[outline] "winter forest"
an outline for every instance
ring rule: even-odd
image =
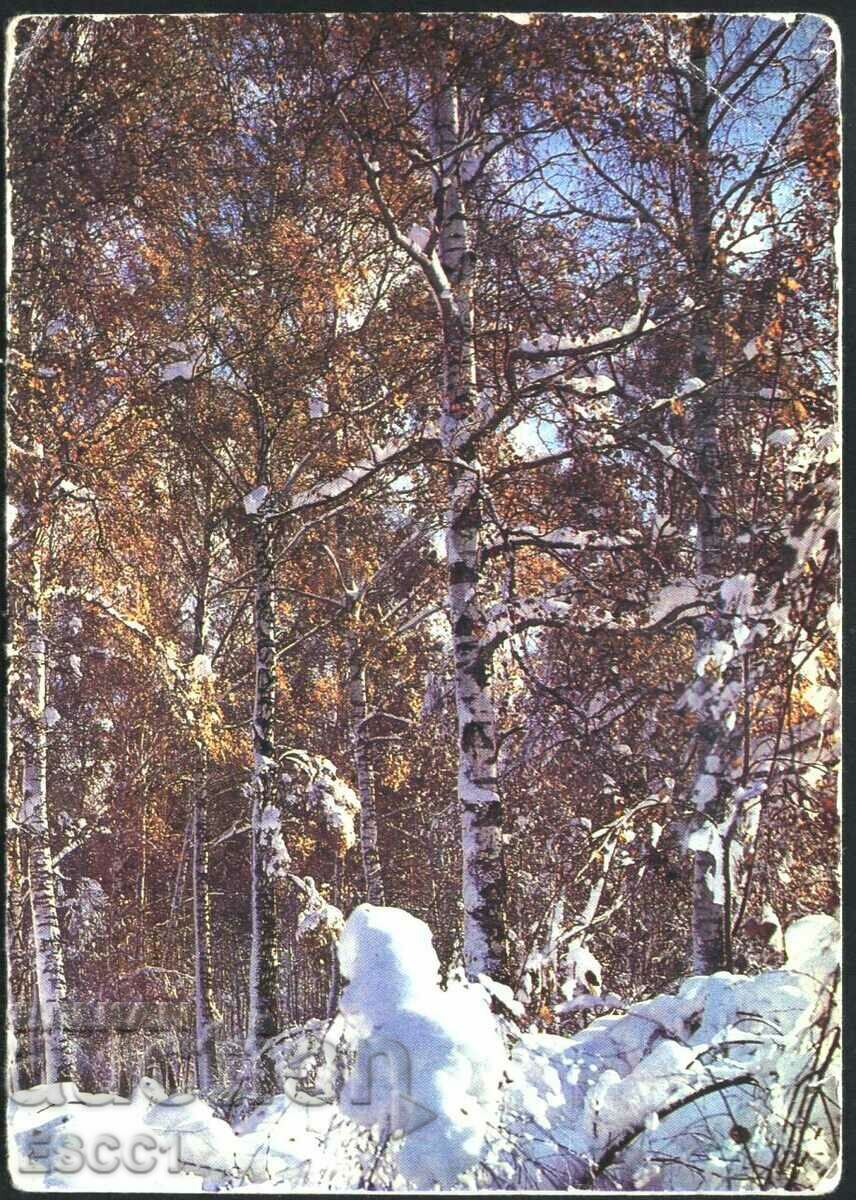
[[[838,697],[839,597],[838,277],[839,143],[837,32],[824,17],[615,13],[600,17],[536,13],[314,13],[20,18],[11,25],[7,74],[10,257],[6,423],[8,1155],[17,1187],[87,1191],[831,1190],[838,1176],[840,1121]]]

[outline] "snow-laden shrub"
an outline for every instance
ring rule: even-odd
[[[840,1118],[837,977],[839,959],[838,924],[831,916],[811,916],[794,923],[785,933],[786,967],[750,977],[722,973],[688,978],[677,992],[632,1005],[623,1015],[602,1016],[570,1039],[526,1033],[513,1050],[504,1136],[493,1145],[507,1186],[616,1187],[627,1190],[668,1191],[802,1189],[826,1185],[836,1171]]]
[[[389,1131],[396,1124],[405,1129],[396,1164],[407,1183],[415,1188],[453,1187],[461,1175],[480,1161],[491,1121],[495,1119],[506,1052],[484,988],[454,982],[444,991],[438,985],[439,964],[428,927],[401,909],[363,904],[348,917],[338,948],[341,973],[347,980],[339,1005],[358,1040],[357,1067],[346,1084],[340,1100],[341,1108],[358,1123]]]
[[[802,1189],[819,1187],[836,1170],[839,1120],[838,1035],[839,1021],[835,994],[838,960],[838,926],[832,917],[811,916],[794,923],[786,932],[787,967],[750,978],[723,973],[686,980],[674,999],[680,1040],[658,1044],[627,1073],[604,1071],[585,1108],[601,1173],[612,1173],[622,1186],[659,1190],[733,1190]]]

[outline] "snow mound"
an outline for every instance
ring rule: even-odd
[[[840,935],[838,923],[835,919],[825,914],[813,914],[800,919],[790,925],[784,935],[786,962],[789,969],[795,972],[803,972],[815,980],[823,980],[828,973],[830,962],[835,962]]]
[[[790,1115],[831,1017],[830,988],[839,953],[837,924],[831,917],[813,916],[794,923],[786,934],[789,970],[769,971],[750,978],[720,972],[708,977],[690,977],[676,995],[633,1007],[626,1018],[597,1020],[586,1030],[583,1040],[600,1038],[601,1078],[586,1100],[585,1119],[593,1159],[614,1169],[620,1185],[665,1190],[781,1186],[788,1176],[777,1175],[787,1159]],[[817,1081],[831,1103],[819,1104],[805,1127],[815,1151],[818,1177],[835,1166],[835,1133],[828,1118],[840,1098],[833,1054],[824,1077]],[[642,1017],[650,1021],[647,1034],[630,1026]],[[830,1038],[826,1050],[835,1051]]]
[[[341,996],[340,1009],[359,1037],[356,1066],[341,1095],[341,1108],[360,1124],[404,1130],[397,1167],[409,1184],[417,1188],[452,1187],[465,1172],[480,1163],[490,1123],[495,1116],[506,1051],[483,987],[452,983],[445,992],[437,985],[439,964],[427,925],[400,909],[362,904],[349,916],[339,943],[339,965],[348,982]]]
[[[129,1100],[113,1093],[92,1094],[81,1092],[70,1081],[14,1093],[9,1097],[8,1122],[11,1173],[14,1184],[23,1191],[42,1190],[93,1192],[137,1191],[142,1177],[148,1190],[177,1192],[200,1191],[202,1177],[213,1178],[218,1174],[205,1160],[221,1159],[236,1138],[225,1122],[219,1121],[201,1101],[191,1105],[205,1111],[184,1112],[185,1104],[163,1105],[167,1095],[155,1080],[143,1077]],[[197,1142],[192,1146],[187,1122],[196,1125]],[[197,1139],[203,1125],[212,1132],[212,1140]],[[189,1161],[197,1151],[202,1155],[192,1161],[205,1164],[194,1170]]]

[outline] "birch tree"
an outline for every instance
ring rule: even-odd
[[[197,1085],[204,1091],[211,1091],[217,1072],[215,1025],[218,1016],[213,991],[212,970],[213,940],[209,878],[208,816],[209,802],[209,765],[207,752],[202,751],[199,778],[193,789],[193,886],[196,1025],[196,1063]],[[193,661],[200,675],[207,669],[209,624],[208,601],[212,531],[210,521],[204,529],[201,561],[198,572],[193,637]]]
[[[466,135],[462,125],[457,82],[450,70],[455,34],[450,22],[432,22],[431,37],[433,64],[422,86],[429,147],[419,156],[425,174],[434,180],[432,231],[404,233],[397,224],[384,189],[381,168],[342,104],[337,104],[338,114],[354,145],[380,218],[390,238],[419,268],[436,305],[440,330],[441,377],[438,383],[439,438],[447,471],[446,487],[449,508],[446,522],[447,594],[452,628],[456,702],[458,718],[458,771],[457,792],[461,817],[465,965],[472,978],[483,973],[502,981],[507,977],[506,880],[503,856],[501,803],[496,778],[496,719],[490,692],[488,664],[480,652],[478,632],[483,620],[479,578],[479,545],[482,527],[481,464],[469,435],[478,404],[476,369],[474,293],[474,254],[461,172]]]
[[[692,328],[692,374],[705,385],[695,406],[692,424],[695,446],[695,477],[698,489],[696,572],[700,588],[715,590],[725,574],[723,547],[724,494],[722,452],[724,409],[717,374],[722,373],[726,354],[724,339],[725,315],[721,258],[713,222],[717,211],[736,191],[744,198],[763,170],[766,148],[746,179],[715,196],[713,188],[711,129],[722,120],[723,112],[715,103],[727,103],[727,89],[749,83],[748,72],[761,70],[774,50],[780,53],[789,33],[780,26],[750,48],[722,79],[723,70],[718,71],[719,88],[711,86],[710,46],[718,30],[715,16],[690,21],[688,68],[688,176],[691,270],[700,293],[709,297],[709,305],[699,311]],[[699,626],[696,649],[696,670],[702,675],[710,663],[715,677],[702,692],[696,712],[697,763],[692,798],[698,813],[698,832],[691,835],[690,845],[703,843],[711,827],[718,831],[726,819],[729,797],[734,790],[731,766],[741,738],[737,717],[740,685],[736,670],[718,662],[721,647],[729,644],[732,623],[722,584],[723,599]],[[693,856],[693,965],[698,972],[711,972],[731,962],[731,913],[725,914],[725,898],[716,894],[711,880],[716,867],[709,851],[697,848]],[[781,137],[823,79],[820,72],[794,88],[776,134]],[[728,861],[720,869],[730,873]]]
[[[682,697],[695,729],[695,766],[687,785],[690,844],[694,878],[692,914],[694,960],[699,971],[730,963],[729,877],[732,867],[718,842],[741,786],[734,778],[736,757],[753,699],[744,689],[753,638],[731,651],[739,579],[754,579],[752,558],[744,558],[741,544],[756,545],[756,534],[728,539],[723,533],[745,502],[734,482],[734,462],[752,448],[739,444],[727,415],[740,405],[739,390],[766,335],[747,337],[751,330],[769,328],[777,341],[782,323],[765,305],[775,291],[780,305],[801,283],[787,272],[781,251],[796,210],[780,199],[804,177],[806,160],[794,144],[795,133],[828,82],[829,63],[817,40],[823,34],[816,25],[754,19],[734,26],[710,16],[679,23],[668,19],[641,22],[629,16],[628,25],[638,25],[642,40],[624,89],[606,76],[602,86],[623,120],[605,122],[607,133],[595,143],[584,126],[580,133],[566,101],[559,110],[581,158],[582,171],[573,201],[606,227],[632,215],[640,237],[677,287],[693,299],[687,331],[686,381],[673,374],[671,406],[659,405],[672,426],[665,436],[645,434],[629,443],[647,455],[656,449],[673,480],[668,489],[672,515],[682,511],[694,539],[692,588],[707,599],[691,617],[697,628],[694,665],[698,677]],[[683,355],[675,330],[666,329],[659,358],[655,336],[649,350],[673,371]],[[637,358],[636,372],[616,381],[618,394],[645,396],[645,353]],[[662,279],[653,294],[653,312],[674,311],[674,303],[659,299]],[[643,122],[637,92],[658,97]],[[753,289],[747,278],[748,262],[769,282]],[[679,499],[689,486],[694,512]],[[749,470],[764,469],[765,449]],[[728,153],[731,145],[742,146],[742,158]],[[777,139],[786,149],[777,157],[772,148]],[[758,490],[751,508],[757,518]]]
[[[72,1048],[67,1029],[67,992],[64,956],[57,909],[48,800],[47,738],[59,714],[48,704],[47,683],[48,675],[43,574],[44,532],[39,524],[28,534],[26,554],[28,573],[23,599],[22,689],[24,694],[23,773],[20,809],[16,821],[25,844],[28,867],[28,881],[35,948],[36,981],[44,1042],[45,1081],[49,1083],[75,1079],[75,1067]],[[28,514],[22,504],[24,520]]]

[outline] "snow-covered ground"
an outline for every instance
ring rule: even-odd
[[[570,1037],[518,1031],[509,1014],[520,1010],[507,988],[455,978],[443,989],[428,927],[400,909],[362,905],[349,916],[338,944],[344,986],[336,1019],[313,1023],[274,1046],[284,1092],[233,1127],[194,1096],[168,1097],[154,1080],[142,1079],[131,1100],[82,1094],[68,1084],[33,1089],[10,1098],[10,1163],[15,1184],[25,1190],[119,1191],[474,1190],[567,1188],[617,1190],[831,1190],[837,1179],[840,1092],[838,923],[830,916],[804,916],[785,931],[785,966],[753,977],[723,974],[685,979],[676,991],[598,1017]]]

